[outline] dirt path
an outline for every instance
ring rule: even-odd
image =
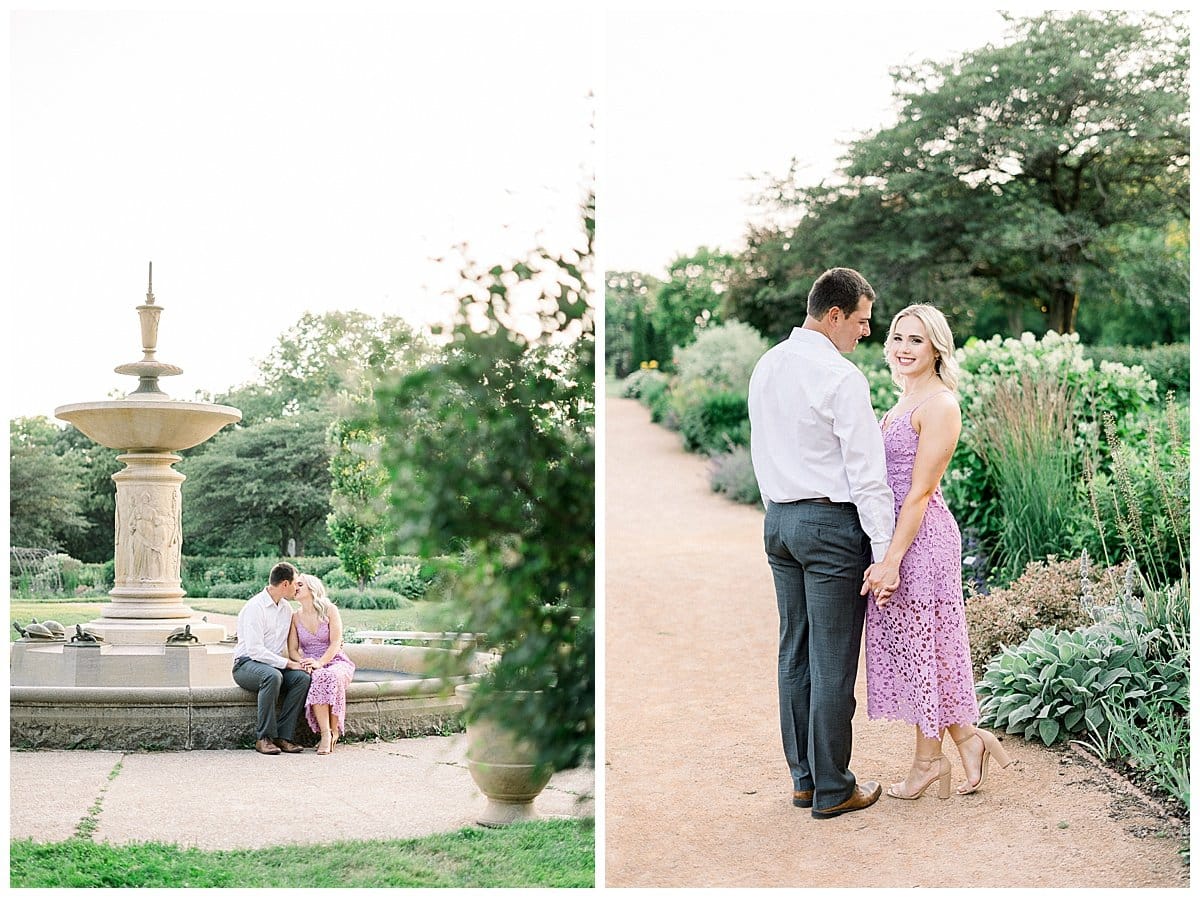
[[[793,806],[778,730],[775,658],[777,617],[773,589],[761,542],[761,511],[734,504],[709,491],[705,460],[682,452],[678,435],[650,423],[647,410],[632,400],[609,398],[606,407],[606,554],[605,883],[610,886],[1183,887],[1188,881],[1179,826],[1071,752],[1051,751],[1004,735],[1005,744],[1020,763],[993,773],[980,793],[939,802],[931,792],[914,803],[883,798],[872,808],[821,822]],[[903,724],[865,719],[865,677],[860,668],[853,769],[861,780],[896,781],[912,756],[912,730]],[[964,779],[956,752],[947,740],[956,785]]]

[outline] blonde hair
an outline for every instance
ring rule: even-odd
[[[308,587],[312,596],[314,608],[320,620],[329,620],[329,609],[334,605],[328,597],[326,589],[322,581],[313,575],[301,574],[297,579],[304,582]]]
[[[896,371],[891,354],[891,343],[899,321],[905,317],[913,317],[922,323],[934,351],[934,370],[936,375],[948,389],[956,391],[961,368],[955,358],[953,336],[946,318],[940,310],[929,304],[915,304],[902,309],[893,317],[885,343],[885,359],[889,365],[893,382],[903,387],[903,381]]]

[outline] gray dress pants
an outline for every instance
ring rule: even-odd
[[[765,548],[773,574],[779,613],[778,683],[781,730],[785,756],[796,790],[814,790],[814,809],[832,808],[851,797],[857,781],[849,769],[852,746],[852,720],[856,705],[854,692],[867,599],[859,595],[863,575],[871,560],[870,543],[859,522],[856,507],[850,503],[827,504],[808,500],[785,504],[768,503],[764,526]]]
[[[256,739],[279,739],[294,741],[295,730],[299,714],[303,710],[311,679],[310,675],[303,670],[281,669],[250,659],[238,659],[233,669],[233,678],[239,686],[257,695],[257,710]],[[281,693],[283,697],[282,705],[277,716],[276,705]]]

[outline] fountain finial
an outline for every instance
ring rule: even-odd
[[[131,375],[139,377],[139,387],[126,397],[148,398],[155,397],[168,398],[158,385],[158,377],[182,374],[181,368],[158,361],[155,357],[157,340],[158,322],[163,308],[155,304],[152,289],[152,262],[150,262],[148,286],[145,303],[137,307],[140,320],[143,352],[143,359],[138,362],[123,365],[113,369],[118,373]]]

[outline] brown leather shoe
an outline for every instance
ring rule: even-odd
[[[287,740],[279,738],[273,740],[274,745],[276,746],[285,753],[299,753],[304,750],[301,746]]]
[[[281,753],[280,749],[277,747],[271,739],[264,738],[256,741],[255,746],[255,750],[260,753],[268,755],[277,755]]]
[[[813,804],[813,790],[793,790],[793,802],[794,806],[802,808],[811,808]]]
[[[856,785],[855,790],[847,800],[833,807],[819,810],[814,808],[811,813],[814,818],[821,819],[828,819],[849,812],[864,809],[874,804],[880,797],[882,790],[880,784],[874,781],[870,781]]]

